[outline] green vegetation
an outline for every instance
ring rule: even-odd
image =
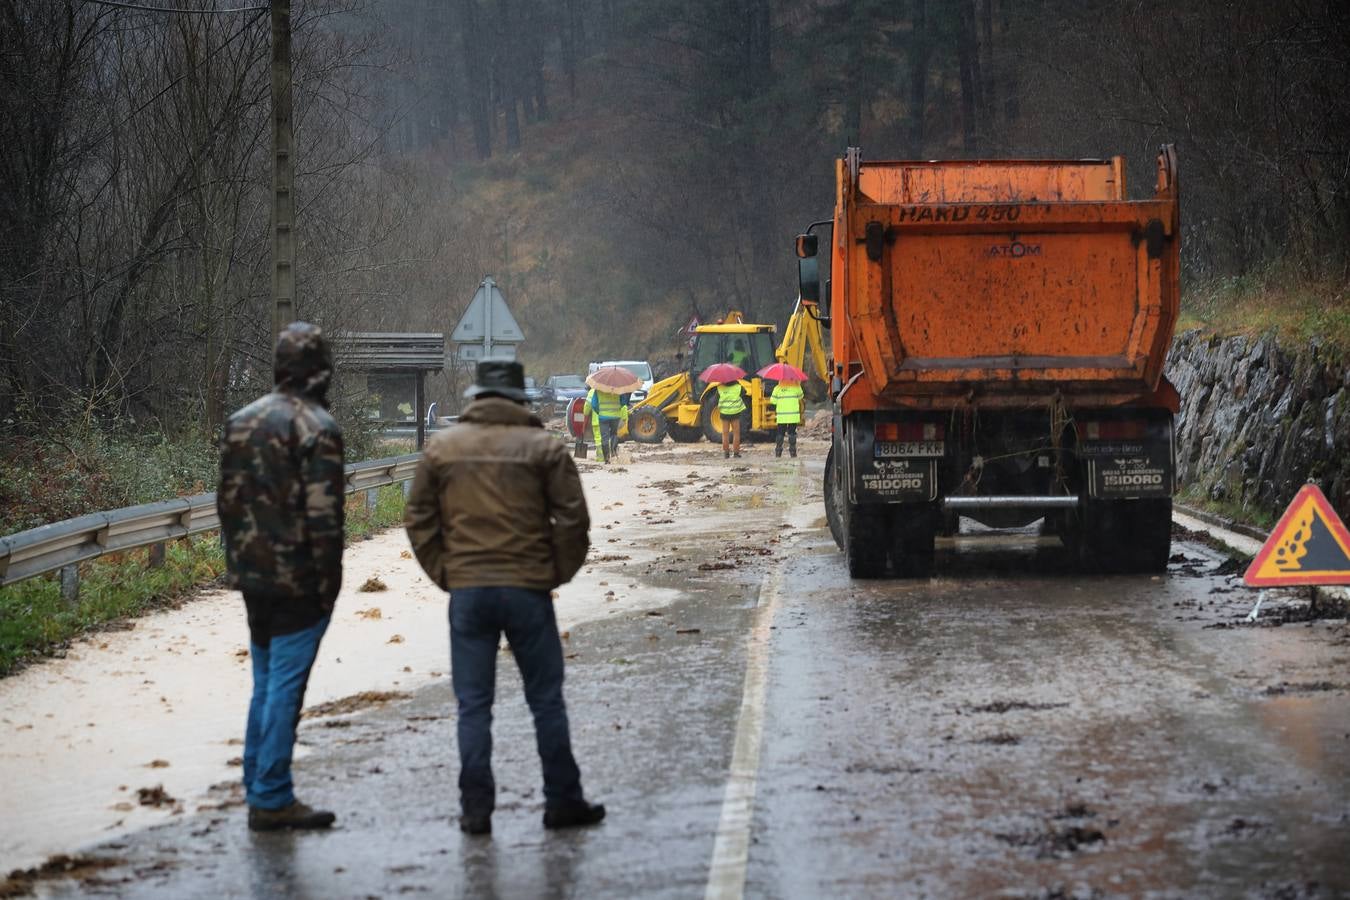
[[[61,596],[59,582],[54,576],[38,577],[0,589],[0,676],[8,675],[36,657],[58,655],[76,637],[161,608],[170,607],[189,590],[218,578],[224,570],[224,561],[218,538],[211,534],[167,545],[163,567],[152,568],[148,564],[148,549],[118,554],[82,565],[79,602],[68,605]]]
[[[1224,336],[1236,334],[1254,335],[1274,331],[1283,343],[1295,347],[1315,338],[1337,347],[1350,350],[1350,284],[1342,279],[1307,279],[1273,269],[1258,274],[1216,279],[1191,288],[1184,298],[1179,330],[1198,327]]]
[[[225,569],[218,534],[213,533],[167,544],[163,566],[150,567],[148,548],[103,557],[80,566],[80,595],[76,604],[68,604],[61,598],[59,582],[55,575],[34,578],[0,589],[0,677],[11,674],[39,657],[59,655],[75,638],[101,630],[115,630],[126,620],[179,604],[194,591],[220,578]],[[350,543],[401,522],[404,502],[401,484],[379,488],[374,509],[367,509],[364,492],[347,498],[346,534]]]
[[[0,445],[0,536],[93,512],[157,501],[214,490],[218,459],[213,443],[201,435],[116,434],[87,421],[78,421],[50,431],[41,438],[23,436],[8,438]]]
[[[345,529],[348,542],[365,538],[377,532],[401,523],[404,509],[404,497],[402,484],[396,484],[378,488],[376,503],[373,510],[367,506],[364,491],[349,497],[346,509],[346,525]]]
[[[375,459],[406,455],[416,452],[415,440],[409,439],[381,438],[375,441],[373,445],[373,453],[369,458]]]
[[[199,434],[176,435],[122,433],[88,422],[78,422],[36,437],[17,437],[0,442],[0,535],[7,535],[86,514],[213,491],[218,477],[218,453],[214,441]],[[380,440],[373,432],[345,427],[348,461],[389,457],[415,452],[412,440]]]
[[[1182,488],[1176,498],[1178,502],[1199,510],[1213,514],[1232,521],[1267,530],[1272,529],[1278,518],[1279,512],[1241,504],[1236,502],[1225,500],[1213,500],[1205,492],[1205,488],[1198,484],[1189,484]]]

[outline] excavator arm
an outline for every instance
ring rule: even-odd
[[[785,328],[783,338],[776,351],[776,357],[779,361],[788,363],[810,374],[814,373],[819,378],[821,386],[829,385],[830,373],[825,346],[824,327],[819,317],[818,304],[799,298]]]

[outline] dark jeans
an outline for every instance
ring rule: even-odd
[[[452,683],[458,703],[458,740],[461,768],[459,779],[462,810],[467,814],[491,813],[495,806],[495,783],[491,768],[491,728],[499,638],[504,631],[522,678],[525,696],[534,719],[537,747],[542,765],[546,806],[583,800],[579,771],[571,750],[568,721],[563,698],[563,655],[550,593],[516,587],[476,587],[451,590],[450,610]]]
[[[788,438],[789,451],[791,456],[796,456],[796,448],[798,423],[789,423],[787,424],[779,424],[776,429],[775,446],[775,455],[781,456],[783,448],[784,438],[785,432]]]
[[[330,618],[326,616],[310,628],[270,638],[266,644],[250,642],[253,676],[253,692],[248,713],[243,760],[243,775],[247,801],[250,806],[266,809],[281,809],[294,801],[291,767],[294,741],[309,675]]]
[[[621,420],[601,418],[597,416],[595,420],[595,431],[597,446],[598,458],[606,462],[612,461],[613,457],[617,454],[618,440],[618,432],[622,424]]]

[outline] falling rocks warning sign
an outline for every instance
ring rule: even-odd
[[[1307,484],[1300,490],[1244,574],[1244,583],[1254,587],[1343,584],[1350,584],[1350,534],[1317,485]]]

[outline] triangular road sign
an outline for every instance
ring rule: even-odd
[[[486,337],[492,342],[517,343],[524,341],[523,333],[507,306],[504,297],[492,278],[488,276],[484,278],[469,305],[450,336],[450,341],[456,343],[483,343]]]
[[[1254,587],[1263,587],[1326,584],[1350,584],[1350,533],[1317,485],[1307,484],[1297,494],[1244,575],[1245,584]]]

